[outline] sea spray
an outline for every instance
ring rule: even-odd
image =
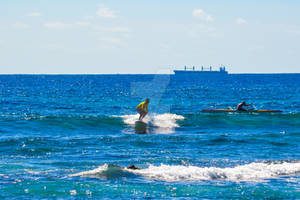
[[[97,176],[104,176],[108,174],[111,176],[113,172],[112,169],[116,168],[125,172],[129,172],[154,180],[167,181],[169,182],[186,181],[223,180],[234,181],[259,181],[265,179],[271,179],[278,178],[282,176],[292,176],[300,173],[300,162],[299,161],[295,162],[281,162],[283,163],[271,162],[267,163],[263,162],[255,162],[248,164],[242,165],[238,165],[234,167],[218,168],[220,167],[201,167],[195,166],[173,165],[168,165],[162,164],[159,166],[150,165],[149,167],[141,169],[134,170],[112,166],[105,164],[95,169],[74,174],[71,174],[70,177],[77,176],[93,177]],[[119,173],[121,172],[117,171]]]
[[[176,122],[179,120],[183,120],[184,118],[183,116],[175,114],[169,113],[165,113],[163,114],[156,114],[148,115],[142,120],[146,123],[148,123],[154,126],[154,127],[163,128],[174,128],[179,127],[178,123]],[[139,115],[137,114],[135,115],[130,115],[114,116],[116,117],[120,117],[123,119],[124,123],[130,125],[134,125],[135,123],[138,119]]]

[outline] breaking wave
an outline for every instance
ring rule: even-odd
[[[192,113],[184,115],[185,119],[180,126],[189,127],[197,127],[208,128],[212,127],[217,128],[232,128],[239,127],[248,128],[273,127],[279,127],[277,126],[286,127],[300,127],[300,113]]]
[[[300,113],[277,113],[273,114],[263,113],[255,113],[251,114],[247,113],[201,113],[181,114],[166,113],[162,114],[150,114],[143,119],[150,127],[155,128],[155,132],[160,132],[156,129],[172,129],[180,127],[198,127],[202,129],[217,128],[232,128],[230,129],[239,128],[273,128],[296,128],[300,126]],[[75,129],[85,127],[116,127],[133,126],[138,119],[139,114],[127,115],[116,115],[112,116],[98,115],[45,115],[32,114],[28,115],[22,114],[0,114],[0,120],[5,123],[11,123],[11,121],[26,121],[26,124],[31,127],[40,126],[48,126]]]
[[[271,162],[267,163],[261,162],[254,162],[249,164],[243,165],[238,165],[234,167],[221,168],[217,167],[200,167],[194,166],[172,165],[166,165],[162,164],[159,166],[150,165],[149,167],[142,169],[134,170],[123,168],[119,166],[106,164],[99,167],[95,169],[74,174],[70,175],[70,177],[78,176],[87,177],[99,177],[103,176],[108,177],[121,175],[122,176],[129,172],[133,174],[142,176],[149,179],[169,182],[188,181],[222,180],[235,181],[257,181],[267,179],[271,179],[278,178],[284,176],[291,176],[296,175],[300,173],[300,162],[298,161],[296,162]]]
[[[166,113],[162,114],[155,114],[148,116],[147,116],[142,120],[149,124],[155,127],[164,128],[174,128],[179,127],[178,121],[180,120],[184,120],[184,118],[183,116],[169,113]],[[139,114],[135,114],[137,115],[128,115],[116,116],[122,118],[125,124],[130,125],[134,125],[137,120],[138,120],[139,116]]]

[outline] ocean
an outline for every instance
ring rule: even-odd
[[[300,199],[300,74],[232,74],[222,78],[197,78],[185,77],[179,78],[172,75],[0,75],[1,104],[0,114],[0,199],[173,199]],[[234,108],[242,101],[252,104],[255,109],[267,109],[282,110],[282,113],[203,113],[201,109],[226,108]],[[149,115],[144,119],[147,124],[145,130],[146,134],[140,134],[135,125],[138,118],[135,107],[146,98],[150,98]],[[135,170],[125,168],[132,164],[139,168]]]

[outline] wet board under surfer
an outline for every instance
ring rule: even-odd
[[[141,121],[136,121],[135,124],[135,132],[139,134],[146,134],[147,132],[147,124],[145,122]]]

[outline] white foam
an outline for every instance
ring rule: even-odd
[[[203,168],[195,166],[184,166],[180,165],[174,166],[167,165],[153,166],[152,165],[145,169],[137,170],[129,170],[132,172],[154,180],[171,181],[192,181],[211,180],[215,180],[222,179],[220,180],[243,181],[255,181],[265,179],[276,178],[281,176],[290,175],[294,175],[300,172],[300,162],[294,163],[289,163],[285,162],[280,164],[270,163],[252,163],[245,165],[240,165],[230,168],[204,167]]]
[[[153,124],[158,127],[165,128],[172,128],[179,127],[178,123],[177,125],[177,120],[183,120],[184,118],[183,116],[169,113],[165,113],[165,114],[154,115],[153,118]]]
[[[149,123],[156,127],[161,128],[175,128],[180,126],[177,123],[178,120],[183,120],[184,118],[183,116],[169,113],[165,113],[163,114],[158,114],[148,115],[142,120],[146,123]],[[125,123],[129,125],[134,125],[137,120],[138,120],[139,116],[139,114],[135,114],[137,115],[127,115],[117,116],[122,118],[124,122]]]
[[[81,172],[74,174],[69,175],[69,177],[80,176],[93,176],[101,173],[107,170],[108,169],[108,165],[107,164],[103,164],[105,165],[100,166],[97,168],[92,170]]]
[[[207,167],[188,166],[178,165],[164,165],[156,166],[150,165],[148,168],[135,170],[123,168],[119,170],[121,170],[136,174],[150,179],[157,180],[172,182],[181,181],[192,181],[215,180],[244,181],[259,181],[264,179],[268,179],[277,178],[284,176],[289,176],[298,175],[300,172],[300,162],[291,163],[287,162],[282,163],[252,163],[244,165],[238,165],[234,167],[229,168]],[[74,174],[68,176],[71,177],[78,176],[91,177],[95,177],[104,173],[104,174],[110,170],[108,165],[105,164],[95,169]]]
[[[137,120],[138,122],[139,116],[139,114],[135,114],[137,115],[128,115],[116,116],[114,117],[118,117],[122,118],[124,123],[130,125],[134,125]],[[145,117],[144,121],[146,122],[146,119],[148,119],[148,117]]]

